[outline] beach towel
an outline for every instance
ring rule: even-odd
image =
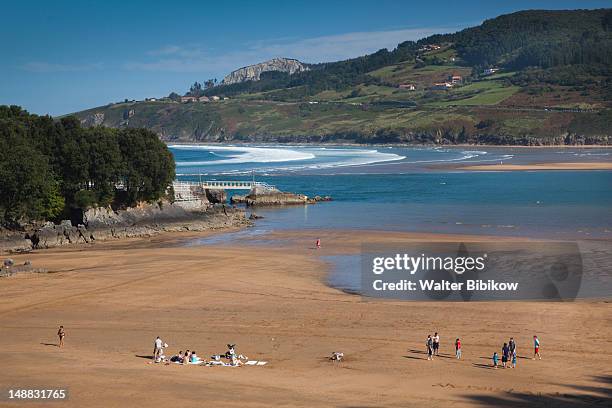
[[[209,362],[205,364],[208,366],[230,366],[230,365],[224,362],[220,361],[209,361]]]
[[[244,363],[245,365],[249,365],[253,366],[255,365],[262,366],[268,364],[266,363],[268,362],[264,361],[251,360]]]

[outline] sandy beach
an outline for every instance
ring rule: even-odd
[[[612,170],[612,162],[569,162],[565,163],[561,162],[555,163],[544,163],[522,164],[491,164],[479,165],[457,166],[455,169],[477,171],[516,171],[559,170]]]
[[[0,325],[2,336],[0,383],[3,388],[55,387],[69,389],[69,400],[55,405],[76,407],[195,406],[265,407],[270,405],[319,407],[492,406],[576,406],[609,404],[612,359],[610,318],[612,307],[609,302],[585,301],[566,303],[500,302],[474,303],[414,303],[370,300],[339,291],[324,285],[329,266],[318,256],[357,252],[365,234],[353,231],[297,231],[271,234],[282,246],[263,245],[254,240],[238,244],[184,247],[181,242],[200,234],[165,234],[155,237],[41,251],[12,257],[19,263],[27,259],[53,273],[14,276],[0,280]],[[158,334],[169,346],[167,355],[189,348],[204,357],[223,352],[227,342],[237,343],[238,351],[253,359],[269,361],[267,366],[231,368],[149,364],[153,341]],[[491,370],[490,357],[512,335],[518,341],[518,368]],[[414,240],[457,240],[450,235],[367,232],[368,242],[398,242]],[[426,334],[438,331],[441,336],[441,357],[428,362],[424,353]],[[542,342],[542,361],[531,361],[531,336],[537,333]],[[55,333],[59,324],[66,326],[66,347],[58,348]],[[455,337],[462,337],[464,360],[453,359]],[[347,360],[337,365],[325,359],[334,351],[344,351]],[[316,252],[311,246],[317,236],[323,237],[324,247]]]

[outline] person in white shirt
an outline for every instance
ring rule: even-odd
[[[154,342],[154,350],[153,354],[154,356],[154,360],[158,360],[159,358],[163,353],[163,346],[164,344],[158,335]]]
[[[436,356],[439,356],[439,347],[440,337],[437,332],[434,334],[433,341],[433,350]]]

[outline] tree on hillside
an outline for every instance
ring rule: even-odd
[[[202,92],[202,85],[198,82],[196,81],[190,88],[189,95],[194,96],[199,96]]]

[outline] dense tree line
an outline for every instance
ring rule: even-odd
[[[485,21],[480,26],[469,28],[453,34],[434,35],[419,42],[429,44],[445,42],[453,43],[462,59],[472,66],[485,66],[500,65],[515,70],[531,67],[549,68],[555,66],[577,64],[612,64],[612,9],[607,9],[593,10],[551,11],[525,11],[504,15]]]
[[[113,205],[120,207],[132,205],[140,201],[152,201],[164,196],[175,175],[175,168],[173,156],[164,143],[151,131],[144,129],[113,129],[101,127],[83,128],[76,117],[67,117],[56,120],[48,116],[32,115],[16,106],[0,106],[0,200],[0,223],[4,224],[32,220],[53,220],[66,215],[73,208]]]

